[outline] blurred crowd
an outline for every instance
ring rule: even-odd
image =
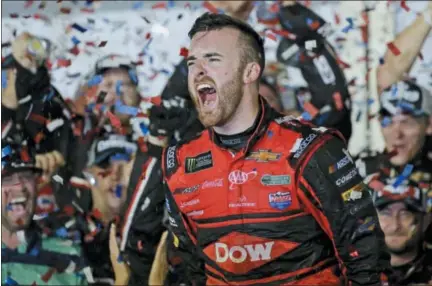
[[[344,146],[341,159],[317,166],[334,176],[335,184],[321,190],[329,195],[307,193],[303,186],[314,188],[306,179],[297,188],[324,214],[310,231],[315,233],[305,240],[302,225],[278,225],[273,232],[254,224],[245,197],[238,197],[244,213],[229,213],[228,203],[224,215],[238,215],[243,222],[242,232],[285,242],[280,245],[280,256],[301,244],[301,254],[312,253],[307,259],[297,253],[265,270],[262,262],[245,264],[224,246],[229,235],[217,240],[204,222],[219,224],[222,229],[225,217],[200,219],[197,208],[191,209],[194,199],[176,206],[176,197],[199,192],[199,189],[209,188],[214,205],[228,202],[218,195],[218,187],[240,184],[248,180],[248,173],[242,172],[239,175],[222,171],[228,168],[211,156],[188,154],[173,147],[193,143],[196,150],[208,149],[209,141],[197,141],[210,127],[210,117],[203,116],[216,107],[211,107],[216,88],[209,84],[211,73],[205,75],[196,96],[190,96],[195,86],[188,83],[188,76],[200,77],[198,69],[205,69],[195,55],[183,49],[184,58],[176,67],[160,97],[142,98],[137,87],[142,79],[137,75],[137,64],[126,56],[113,54],[99,58],[74,100],[65,100],[52,83],[46,65],[52,43],[28,33],[21,33],[10,43],[11,55],[2,55],[2,283],[7,285],[234,285],[275,284],[275,285],[310,285],[319,283],[320,276],[331,280],[334,275],[340,283],[352,283],[348,285],[432,285],[432,94],[414,80],[406,77],[432,27],[432,1],[416,20],[393,40],[380,66],[369,71],[367,77],[375,79],[376,86],[368,91],[376,96],[380,107],[378,112],[369,116],[379,119],[386,149],[381,153],[365,151],[353,158]],[[264,55],[256,61],[254,52],[261,47],[252,41],[245,44],[250,57],[245,57],[264,67],[259,73],[251,66],[250,73],[258,75],[260,101],[267,111],[278,115],[277,124],[290,121],[302,137],[285,138],[291,153],[300,154],[317,135],[306,130],[330,130],[343,140],[319,148],[338,148],[351,137],[351,94],[337,54],[327,40],[324,27],[329,24],[307,7],[294,1],[278,1],[269,6],[251,1],[211,1],[207,2],[217,15],[228,15],[240,23],[247,20],[252,10],[262,14],[259,21],[280,33],[275,62],[266,62]],[[270,176],[273,161],[279,161],[281,154],[265,148],[247,154],[248,160],[271,163],[261,165],[252,171],[262,176],[261,185],[289,185],[294,176]],[[286,66],[299,68],[309,87],[293,90],[294,105],[283,101],[282,75]],[[233,156],[258,136],[253,132],[261,122],[236,135],[219,136],[221,149],[228,149]],[[199,174],[192,177],[173,175],[171,164],[185,165],[185,173],[194,173],[220,163],[222,168],[204,181],[194,184]],[[288,205],[282,192],[269,199],[270,205],[280,213],[297,200],[290,197]],[[339,200],[348,203],[351,213],[339,221],[336,212]],[[382,246],[383,257],[377,257],[375,243],[362,237],[385,237]],[[202,245],[188,246],[181,233],[194,233]],[[232,95],[218,101],[227,113],[238,97]],[[239,92],[235,81],[226,83],[220,90],[231,95]],[[241,257],[250,242],[234,236],[235,245],[243,245],[236,255]],[[285,238],[279,229],[285,227],[297,236]],[[371,203],[372,212],[359,216],[360,209]],[[264,272],[284,279],[266,282]],[[178,152],[179,163],[169,161],[172,152]],[[350,185],[350,188],[337,188],[338,198],[332,199],[333,188]],[[190,37],[205,30],[197,24]],[[206,267],[190,270],[202,259]],[[319,264],[310,278],[305,271]],[[206,54],[210,61],[218,61],[217,55]],[[320,178],[321,174],[311,168],[312,177]],[[204,105],[197,98],[207,98],[210,103]],[[222,266],[228,257],[233,261],[229,266]],[[189,248],[195,249],[192,256],[185,255]],[[217,76],[230,72],[221,68]],[[321,203],[321,195],[331,202]],[[220,23],[227,19],[207,20]],[[326,220],[337,220],[336,226]],[[279,137],[281,130],[270,136]],[[216,251],[216,259],[208,251]],[[240,113],[247,121],[247,112]],[[224,236],[233,230],[224,229]]]

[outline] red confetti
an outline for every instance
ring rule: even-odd
[[[22,161],[27,162],[31,161],[30,160],[30,158],[29,154],[26,149],[22,149],[20,152],[20,154]]]
[[[276,34],[285,38],[286,38],[294,40],[296,39],[296,36],[293,34],[285,30],[279,30],[271,29],[272,32]]]
[[[76,56],[80,53],[80,51],[78,47],[77,46],[76,44],[72,49],[69,50],[70,53]]]
[[[216,14],[220,13],[219,12],[217,8],[212,4],[208,1],[204,1],[203,6],[206,9],[210,12]]]
[[[34,138],[34,142],[37,144],[39,144],[45,136],[44,135],[42,131],[41,131],[39,132],[38,132]]]
[[[187,48],[183,47],[180,49],[180,56],[182,56],[186,58],[187,56],[188,58],[188,52],[189,52]]]
[[[277,40],[276,34],[275,36],[273,33],[266,32],[268,33],[265,33],[265,36],[270,39],[276,42]]]
[[[338,14],[336,12],[334,15],[336,25],[339,25],[340,23],[340,18]]]
[[[147,32],[149,33],[146,33],[145,39],[147,39],[147,40],[151,38],[151,33]]]
[[[67,59],[58,59],[57,62],[57,66],[60,67],[67,67],[71,65],[71,60]]]
[[[158,3],[153,5],[152,8],[153,9],[157,9],[166,8],[166,3],[164,2],[160,2]]]
[[[341,59],[337,58],[337,62],[342,68],[343,69],[350,68],[350,65],[342,61]]]
[[[91,215],[97,219],[101,219],[102,217],[102,213],[97,209],[93,209],[91,214],[93,214]]]
[[[88,8],[81,8],[80,11],[84,13],[94,13],[94,9]]]
[[[311,116],[313,119],[319,112],[319,111],[313,104],[308,101],[306,102],[305,102],[303,106],[304,110],[308,112]]]
[[[406,1],[407,0],[402,0],[400,4],[401,8],[403,8],[405,11],[410,12],[410,8],[407,6]]]
[[[40,14],[37,13],[33,15],[33,18],[36,19],[40,19],[46,21],[50,20],[49,19],[47,16]]]
[[[34,1],[33,0],[30,0],[26,1],[26,2],[24,6],[25,9],[29,8],[31,5],[32,7],[32,5]]]
[[[155,97],[151,97],[151,103],[153,103],[155,105],[160,106],[162,104],[162,100],[161,96],[157,96]]]
[[[391,42],[387,44],[388,49],[390,49],[390,50],[395,56],[399,56],[401,53],[399,49],[395,46],[393,42]]]
[[[71,8],[65,7],[61,7],[60,10],[61,13],[66,14],[70,14],[71,12]]]
[[[358,257],[359,255],[357,250],[356,250],[350,253],[351,258],[352,257]]]
[[[317,30],[320,26],[320,22],[316,20],[317,21],[313,21],[309,26],[313,31]]]
[[[279,11],[279,5],[276,1],[276,3],[272,4],[273,5],[269,7],[269,11],[273,13],[278,13]]]
[[[333,95],[333,99],[335,102],[336,107],[339,111],[343,109],[344,106],[343,103],[341,94],[339,92],[335,92]]]
[[[16,13],[11,13],[10,16],[10,18],[17,18],[20,16]]]
[[[56,269],[54,268],[50,268],[41,278],[46,284],[51,278],[56,271]]]
[[[98,47],[105,47],[107,43],[107,41],[102,41],[99,45]]]
[[[72,216],[75,212],[75,210],[73,206],[69,205],[68,205],[63,208],[63,212],[69,216]]]
[[[119,118],[114,115],[114,114],[110,112],[112,111],[107,111],[106,113],[109,119],[112,126],[117,128],[120,129],[121,129],[121,122]]]

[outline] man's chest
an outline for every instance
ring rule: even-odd
[[[174,198],[181,212],[195,220],[207,219],[245,214],[258,216],[285,213],[296,210],[300,208],[294,185],[294,171],[289,166],[287,159],[289,152],[276,149],[258,149],[249,152],[244,158],[236,159],[234,154],[227,152],[217,157],[212,152],[185,159],[185,174],[171,186]]]

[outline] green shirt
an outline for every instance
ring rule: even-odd
[[[8,249],[2,242],[2,284],[6,283],[7,276],[18,283],[18,285],[31,285],[35,283],[37,285],[87,285],[87,281],[82,271],[76,271],[81,266],[81,248],[70,241],[57,238],[42,238],[38,235],[29,242],[21,244],[16,250]],[[50,278],[44,282],[43,278]]]

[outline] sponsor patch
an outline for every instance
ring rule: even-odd
[[[252,171],[247,173],[243,171],[239,170],[235,170],[231,172],[230,173],[228,177],[229,182],[231,183],[229,189],[232,190],[234,189],[235,185],[241,185],[245,183],[249,180],[250,180],[254,179],[257,175],[258,174],[256,170],[255,169]]]
[[[335,164],[329,166],[329,174],[331,174],[341,169],[347,165],[351,162],[352,162],[352,159],[348,156],[350,155],[347,155],[345,156]]]
[[[292,203],[291,192],[278,192],[274,193],[270,193],[269,196],[269,203],[271,207],[276,209],[281,210],[288,208]]]
[[[172,193],[175,195],[182,194],[188,194],[196,192],[200,186],[201,185],[196,185],[194,186],[193,186],[185,188],[180,188],[174,189],[176,190]]]
[[[187,157],[185,161],[185,172],[188,173],[193,173],[206,169],[213,167],[213,163],[211,151],[208,151],[208,152],[197,155],[199,156],[193,157]]]
[[[337,179],[336,181],[336,185],[339,187],[343,186],[344,185],[352,179],[356,174],[357,176],[357,169],[355,168],[350,171],[350,172],[346,174],[342,177]]]
[[[175,167],[175,158],[176,146],[170,146],[172,147],[168,147],[167,151],[166,162],[167,166],[167,169],[171,169]]]
[[[344,201],[354,201],[362,198],[364,187],[363,183],[360,183],[341,194]]]
[[[203,183],[202,184],[201,188],[204,189],[211,188],[222,187],[223,185],[223,179],[221,178],[210,181],[206,181]]]
[[[302,140],[300,144],[298,146],[297,150],[295,150],[295,153],[293,157],[297,159],[299,158],[307,147],[317,136],[317,134],[313,133],[311,134],[309,134],[309,135],[306,139]]]
[[[269,162],[278,161],[281,157],[282,154],[280,153],[274,153],[269,150],[259,150],[257,151],[251,152],[249,156],[245,158],[247,159],[245,160],[253,160],[257,162],[264,162],[262,163]]]
[[[291,182],[291,177],[288,175],[270,175],[266,174],[261,177],[261,181],[262,185],[267,186],[268,186],[289,185]]]

